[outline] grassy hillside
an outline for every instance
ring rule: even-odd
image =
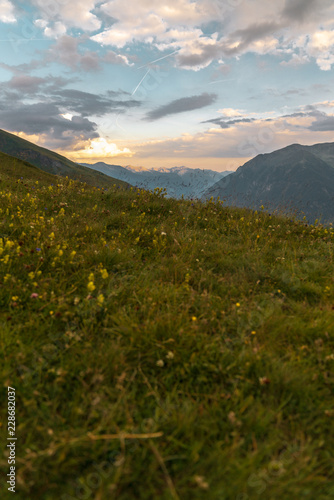
[[[60,155],[47,149],[40,147],[13,134],[0,130],[0,151],[6,154],[30,163],[31,164],[48,173],[63,176],[67,176],[71,179],[79,180],[93,186],[105,187],[109,187],[115,184],[126,187],[129,184],[112,178],[102,173],[80,165],[75,163]]]
[[[13,170],[0,169],[0,321],[2,382],[0,431],[3,445],[0,466],[5,476],[8,472],[7,385],[16,389],[16,499],[68,500],[72,499],[163,500],[245,500],[261,498],[287,500],[303,498],[325,500],[334,497],[334,421],[333,230],[242,209],[225,208],[220,202],[194,202],[164,198],[163,192],[112,189],[107,192],[65,179],[54,182],[35,177],[30,168],[13,177]],[[2,483],[1,499],[13,498]]]

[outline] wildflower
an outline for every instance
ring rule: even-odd
[[[260,376],[259,381],[261,385],[266,385],[270,384],[270,380],[266,377],[261,377]]]
[[[192,321],[195,321],[193,322],[197,321],[197,317],[196,316],[192,316]]]
[[[87,286],[88,291],[90,292],[94,291],[96,287],[95,286],[93,282],[91,281],[90,281]]]
[[[63,255],[63,251],[61,250],[59,250],[58,255],[61,257]]]
[[[236,307],[240,307],[240,303],[238,301],[236,304]]]
[[[109,275],[107,270],[106,269],[102,269],[101,271],[101,275],[103,279],[107,279]]]
[[[199,488],[203,489],[207,489],[209,488],[209,484],[206,482],[204,477],[202,476],[196,476],[195,475],[194,480],[197,484]]]
[[[79,301],[80,303],[80,298],[79,297],[75,297],[74,301],[74,305],[78,305]]]
[[[89,277],[89,281],[94,281],[94,274],[92,273],[90,273]]]
[[[99,294],[101,295],[98,295],[97,300],[98,304],[102,306],[104,302],[105,299],[104,298],[103,294]]]
[[[161,359],[157,361],[156,365],[159,367],[163,367],[164,365],[164,361]]]
[[[31,299],[35,299],[38,298],[38,294],[36,293],[32,293],[30,296]]]
[[[55,235],[53,231],[52,233],[50,233],[49,237],[51,240],[55,239]]]
[[[18,300],[18,296],[12,296],[12,301],[14,301],[14,302]]]
[[[252,335],[256,335],[256,331],[252,331],[251,333]]]
[[[174,353],[171,351],[169,351],[166,356],[167,359],[173,359],[174,357]]]
[[[164,236],[167,234],[165,232],[161,232],[161,235]]]
[[[54,313],[54,311],[50,311],[49,315],[50,314],[51,317]]]

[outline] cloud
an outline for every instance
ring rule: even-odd
[[[202,93],[201,95],[197,95],[189,97],[180,98],[147,113],[145,119],[148,121],[153,121],[169,115],[176,114],[202,108],[207,106],[215,102],[218,96],[215,94]]]
[[[223,114],[224,117],[232,118],[236,117],[240,117],[244,116],[244,111],[238,109],[228,108],[222,108],[224,109],[219,109],[218,112]]]
[[[60,37],[54,45],[49,49],[47,58],[51,61],[55,62],[55,61],[77,70],[92,71],[96,71],[100,67],[98,54],[87,50],[81,54],[79,51],[79,46],[83,40],[66,35]]]
[[[282,17],[286,18],[289,21],[295,22],[298,24],[302,23],[306,23],[315,19],[318,20],[319,16],[322,16],[324,11],[329,9],[332,5],[331,0],[286,0],[285,5],[282,11]]]
[[[67,35],[60,36],[56,42],[48,51],[46,59],[50,62],[57,62],[77,71],[90,71],[94,72],[101,69],[101,62],[118,65],[132,65],[127,56],[122,55],[110,50],[106,54],[102,56],[97,52],[95,52],[82,48],[83,44],[87,41],[84,37],[75,37]]]
[[[141,105],[141,103],[122,90],[110,91],[104,95],[94,94],[64,87],[71,83],[71,79],[49,76],[44,78],[27,75],[18,71],[16,67],[12,71],[15,75],[8,81],[0,84],[0,127],[15,133],[22,133],[28,136],[41,136],[46,146],[54,148],[72,148],[80,141],[85,141],[99,138],[98,127],[92,117],[108,115],[112,113],[123,113],[127,110]]]
[[[99,137],[96,131],[97,127],[96,123],[84,118],[77,116],[69,120],[62,117],[60,109],[54,103],[47,103],[25,104],[21,103],[13,107],[7,105],[7,109],[2,110],[0,118],[0,128],[16,132],[23,132],[26,134],[47,134],[49,139],[49,144],[58,145],[56,146],[65,145],[69,146],[74,144],[78,139]]]
[[[185,134],[174,138],[148,141],[134,145],[136,152],[134,158],[157,158],[161,159],[168,158],[170,162],[182,162],[182,158],[186,158],[190,163],[192,158],[250,158],[259,154],[268,153],[294,143],[306,144],[310,145],[323,142],[333,142],[334,116],[317,109],[321,105],[333,111],[334,101],[326,102],[311,106],[301,107],[294,113],[268,118],[272,113],[268,112],[261,116],[253,117],[251,112],[247,117],[246,111],[243,118],[231,120],[226,122],[219,122],[220,118],[209,120],[214,126],[210,129],[193,135]]]
[[[287,0],[284,8],[282,12],[282,15],[290,20],[299,22],[304,20],[311,13],[318,2],[315,0]]]
[[[334,30],[320,30],[322,31],[317,31],[310,36],[310,40],[306,47],[306,52],[310,55],[315,58],[318,65],[321,69],[327,71],[331,69],[332,64],[334,64]]]
[[[310,59],[308,55],[304,54],[304,55],[293,53],[291,59],[288,61],[282,61],[280,64],[280,65],[288,67],[293,67],[302,65],[310,62]]]
[[[95,8],[96,0],[57,0],[50,2],[45,2],[45,0],[32,0],[31,2],[37,9],[42,21],[45,21],[44,28],[50,32],[57,30],[57,23],[61,23],[66,29],[75,28],[90,32],[98,30],[101,28],[101,22],[96,15],[92,12]],[[44,32],[47,36],[48,31]]]
[[[321,70],[329,70],[334,62],[334,49],[330,34],[334,27],[334,6],[331,0],[287,0],[283,2],[265,2],[258,0],[247,2],[243,0],[224,1],[220,0],[181,0],[175,2],[140,0],[128,0],[125,9],[123,0],[70,0],[53,0],[49,3],[42,0],[32,0],[31,4],[36,8],[35,24],[47,37],[62,40],[50,51],[55,60],[74,69],[82,71],[96,71],[100,66],[102,61],[114,64],[130,65],[128,55],[112,51],[101,60],[95,52],[79,49],[68,41],[64,36],[82,36],[83,32],[99,45],[120,49],[129,47],[139,43],[146,44],[152,50],[158,50],[162,53],[173,51],[175,56],[171,59],[176,66],[184,69],[198,71],[221,59],[238,57],[247,53],[284,55],[290,58],[281,65],[295,66],[315,60]],[[2,18],[14,20],[12,3],[8,0],[0,0]]]
[[[134,99],[112,99],[107,96],[94,94],[73,89],[64,89],[54,93],[54,99],[58,106],[61,106],[67,109],[80,114],[84,117],[91,116],[102,116],[111,113],[121,113],[128,109],[140,106],[141,102]]]
[[[319,131],[323,132],[328,131],[334,131],[334,117],[333,115],[331,116],[321,116],[316,119],[309,128],[309,130],[314,131]]]
[[[5,23],[14,23],[16,22],[15,11],[13,4],[8,0],[0,0],[0,22]]]
[[[214,118],[216,119],[211,119],[201,122],[202,123],[212,123],[218,125],[223,129],[226,129],[238,123],[249,123],[255,120],[254,118],[242,118],[230,120],[226,121],[221,118]]]
[[[132,66],[133,65],[125,55],[118,54],[111,50],[107,52],[103,58],[103,61],[111,64],[122,65]]]
[[[115,143],[108,141],[103,138],[95,138],[97,139],[90,140],[84,143],[79,143],[72,153],[73,154],[67,155],[68,157],[72,157],[76,161],[82,160],[97,161],[103,159],[123,156],[128,157],[132,157],[134,153],[128,148],[120,149]]]
[[[12,77],[12,79],[8,82],[8,86],[12,89],[17,91],[21,93],[36,93],[39,89],[41,85],[45,83],[45,79],[37,77],[33,77],[28,75],[23,74],[19,74]]]

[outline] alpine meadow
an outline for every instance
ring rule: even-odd
[[[70,500],[86,498],[103,499],[279,499],[305,498],[327,500],[334,495],[333,466],[333,297],[333,229],[259,211],[224,206],[223,202],[166,199],[163,190],[147,191],[126,187],[97,188],[65,177],[53,176],[17,159],[2,154],[0,177],[1,202],[0,269],[2,372],[3,385],[16,388],[17,432],[20,441],[17,451],[16,499]],[[1,393],[2,422],[6,421],[5,392]],[[3,456],[0,468],[7,470],[7,458]],[[11,498],[12,493],[4,491],[2,498]],[[6,425],[0,427],[5,442]]]

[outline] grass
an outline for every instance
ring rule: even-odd
[[[333,252],[334,230],[246,209],[227,208],[221,203],[166,199],[162,190],[152,192],[114,188],[105,191],[45,173],[17,161],[11,170],[4,160],[0,168],[0,324],[2,380],[0,433],[5,444],[7,436],[7,385],[16,388],[16,498],[52,500],[86,499],[149,500],[232,500],[314,498],[325,500],[334,496],[333,311],[334,305]],[[0,461],[4,477],[8,472],[6,445]],[[1,499],[11,498],[4,480]]]

